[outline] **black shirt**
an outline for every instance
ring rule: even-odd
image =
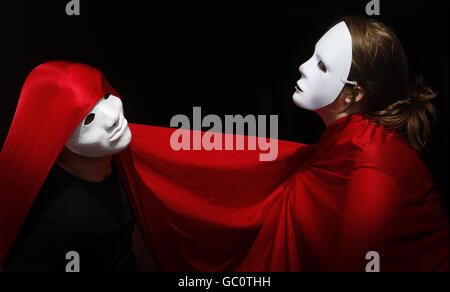
[[[72,250],[79,254],[81,272],[102,271],[135,271],[135,262],[131,251],[132,235],[135,222],[129,202],[115,170],[102,182],[96,183],[85,181],[75,176],[55,165],[50,172],[25,221],[9,255],[5,267],[5,271],[66,271],[66,265],[71,261],[66,259],[66,254]]]

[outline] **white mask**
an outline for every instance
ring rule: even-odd
[[[313,111],[321,109],[333,103],[337,98],[344,87],[345,83],[352,83],[347,81],[350,71],[352,63],[352,38],[350,32],[344,20],[333,27],[317,42],[314,54],[310,60],[309,60],[300,67],[301,79],[297,82],[296,91],[292,97],[296,105],[302,108]]]
[[[127,148],[131,141],[131,133],[127,121],[124,117],[123,110],[123,105],[121,99],[113,95],[106,95],[97,103],[78,126],[73,133],[66,144],[66,147],[75,153],[83,156],[96,158],[105,157],[116,154]]]

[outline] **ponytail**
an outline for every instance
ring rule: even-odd
[[[431,101],[438,95],[430,88],[423,85],[423,76],[415,77],[415,83],[409,90],[408,98],[399,100],[390,105],[383,110],[370,113],[370,116],[381,124],[391,129],[395,129],[398,133],[404,136],[415,150],[420,151],[424,149],[431,134],[431,129],[432,125],[436,120],[436,111]]]

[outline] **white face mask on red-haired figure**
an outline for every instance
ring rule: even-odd
[[[131,141],[131,132],[123,113],[123,105],[121,99],[113,95],[107,94],[97,103],[78,126],[66,144],[66,147],[73,152],[82,156],[97,158],[110,156],[118,153],[127,148]]]
[[[350,73],[352,62],[352,39],[351,34],[346,24],[342,21],[331,28],[316,44],[314,55],[305,63],[300,67],[301,79],[297,82],[296,91],[292,97],[296,105],[307,110],[315,111],[323,108],[331,104],[336,100],[346,83],[348,83],[347,79]]]

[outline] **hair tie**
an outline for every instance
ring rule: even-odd
[[[341,78],[341,82],[342,82],[347,85],[351,85],[355,87],[358,87],[358,82],[356,81],[350,81],[342,79]]]

